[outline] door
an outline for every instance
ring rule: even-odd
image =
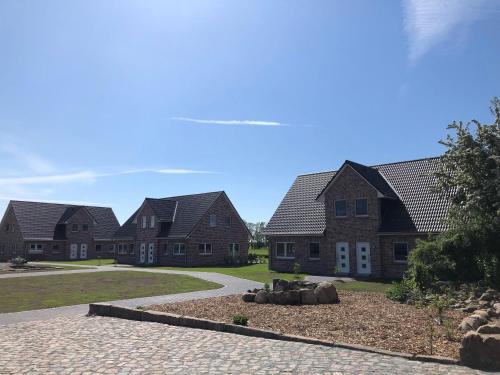
[[[336,264],[338,268],[338,272],[342,273],[347,274],[350,272],[349,256],[349,246],[347,242],[338,242],[336,245]]]
[[[367,242],[358,242],[356,245],[357,253],[356,251],[357,263],[357,273],[363,275],[367,275],[371,273],[370,247],[370,244]]]
[[[83,259],[87,259],[87,244],[81,244],[80,249],[80,258]]]
[[[149,243],[148,250],[148,264],[153,264],[154,260],[154,243]]]
[[[141,243],[140,248],[140,262],[141,264],[145,263],[146,257],[146,245],[145,243]]]
[[[77,259],[78,255],[78,245],[76,244],[71,244],[70,247],[70,259]]]

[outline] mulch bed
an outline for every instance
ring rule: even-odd
[[[429,321],[425,312],[415,307],[390,301],[382,294],[374,293],[339,291],[340,304],[322,305],[285,306],[266,304],[246,303],[241,300],[241,296],[237,295],[169,304],[150,306],[146,309],[167,312],[231,323],[234,315],[243,314],[249,318],[248,326],[273,330],[287,334],[298,335],[336,342],[365,345],[393,351],[415,354],[430,354]],[[447,311],[446,316],[453,320],[452,324],[454,340],[450,341],[445,336],[445,328],[433,321],[434,332],[433,355],[458,358],[462,335],[457,328],[460,322],[467,314],[457,311]]]

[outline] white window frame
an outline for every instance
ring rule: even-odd
[[[334,217],[337,218],[346,218],[348,214],[348,209],[347,200],[345,199],[337,199],[335,200],[334,201]],[[337,202],[342,202],[340,201],[345,202],[345,215],[337,215]]]
[[[309,248],[308,250],[309,254],[309,259],[312,260],[320,260],[321,246],[319,241],[313,241],[309,243]],[[311,244],[317,244],[318,246],[318,257],[311,257]]]
[[[212,245],[211,243],[199,243],[198,245],[198,249],[199,255],[211,255],[213,254],[213,250]],[[200,251],[200,245],[203,245],[203,251]],[[207,251],[208,246],[210,249],[210,251]]]
[[[356,198],[354,202],[354,211],[355,217],[366,217],[370,216],[368,214],[369,210],[368,203],[368,199],[365,197],[359,197],[361,198]],[[357,201],[360,200],[365,200],[366,202],[366,214],[358,214],[357,211]]]
[[[120,255],[127,255],[128,253],[128,244],[123,243],[119,243],[118,246],[117,254]]]
[[[408,258],[410,250],[409,251],[409,246],[408,242],[402,241],[395,241],[397,242],[393,242],[392,250],[393,260],[394,263],[403,264],[407,264],[408,262]],[[396,260],[395,253],[395,248],[397,244],[404,244],[406,245],[407,255],[407,259],[405,260]]]
[[[217,215],[215,214],[210,214],[209,217],[209,226],[212,227],[216,227],[217,225]]]
[[[142,216],[142,218],[141,225],[142,229],[146,229],[147,227],[147,216]]]
[[[293,242],[276,242],[275,254],[277,259],[295,259],[295,251],[294,247],[295,243]],[[278,244],[284,244],[284,256],[279,256],[278,253]],[[288,254],[290,250],[289,251],[288,245],[292,245],[293,251],[294,256],[289,256]]]
[[[28,250],[28,253],[33,254],[39,254],[43,253],[43,245],[38,243],[30,243],[30,246]]]
[[[186,253],[185,244],[183,243],[174,243],[174,246],[173,255],[179,256],[187,254]]]
[[[149,228],[151,228],[151,229],[155,227],[155,217],[153,214],[150,218]]]
[[[229,256],[239,257],[240,255],[240,248],[239,243],[230,243],[229,246]],[[237,249],[236,253],[235,250],[235,249]]]

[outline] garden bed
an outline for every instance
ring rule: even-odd
[[[273,330],[281,333],[305,336],[329,341],[363,345],[394,351],[415,354],[430,354],[429,321],[424,311],[412,306],[396,303],[389,300],[382,294],[374,293],[339,291],[340,303],[332,305],[288,306],[264,304],[244,303],[238,295],[146,307],[149,309],[232,323],[234,315],[243,315],[249,318],[248,326]],[[457,358],[462,335],[456,328],[466,314],[458,311],[448,311],[447,315],[452,321],[452,333],[454,340],[446,339],[444,326],[433,323],[434,332],[433,355]]]

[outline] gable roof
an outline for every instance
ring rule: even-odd
[[[380,232],[438,232],[445,229],[444,219],[451,203],[430,190],[435,181],[433,173],[437,171],[440,161],[440,157],[377,165],[369,167],[349,161],[344,162],[343,166],[348,165],[354,169],[382,194],[382,198],[392,199],[381,199],[381,223]],[[265,234],[309,234],[314,235],[323,234],[325,229],[325,208],[324,203],[317,199],[334,179],[337,172],[332,171],[298,176],[266,227]]]
[[[49,240],[54,239],[55,231],[57,225],[65,222],[77,211],[81,208],[86,209],[91,217],[95,220],[96,224],[94,228],[94,238],[99,239],[111,239],[113,234],[119,226],[119,224],[112,209],[107,207],[83,206],[40,202],[20,201],[10,201],[9,205],[13,210],[17,220],[22,235],[24,239],[44,239]]]
[[[171,222],[168,234],[169,238],[180,238],[188,236],[204,215],[213,204],[225,192],[221,191],[180,196],[161,198],[160,199],[146,198],[144,202],[148,202],[155,213],[162,221]],[[134,223],[134,219],[138,215],[140,208],[115,232],[115,238],[131,238],[135,237],[137,223]]]

